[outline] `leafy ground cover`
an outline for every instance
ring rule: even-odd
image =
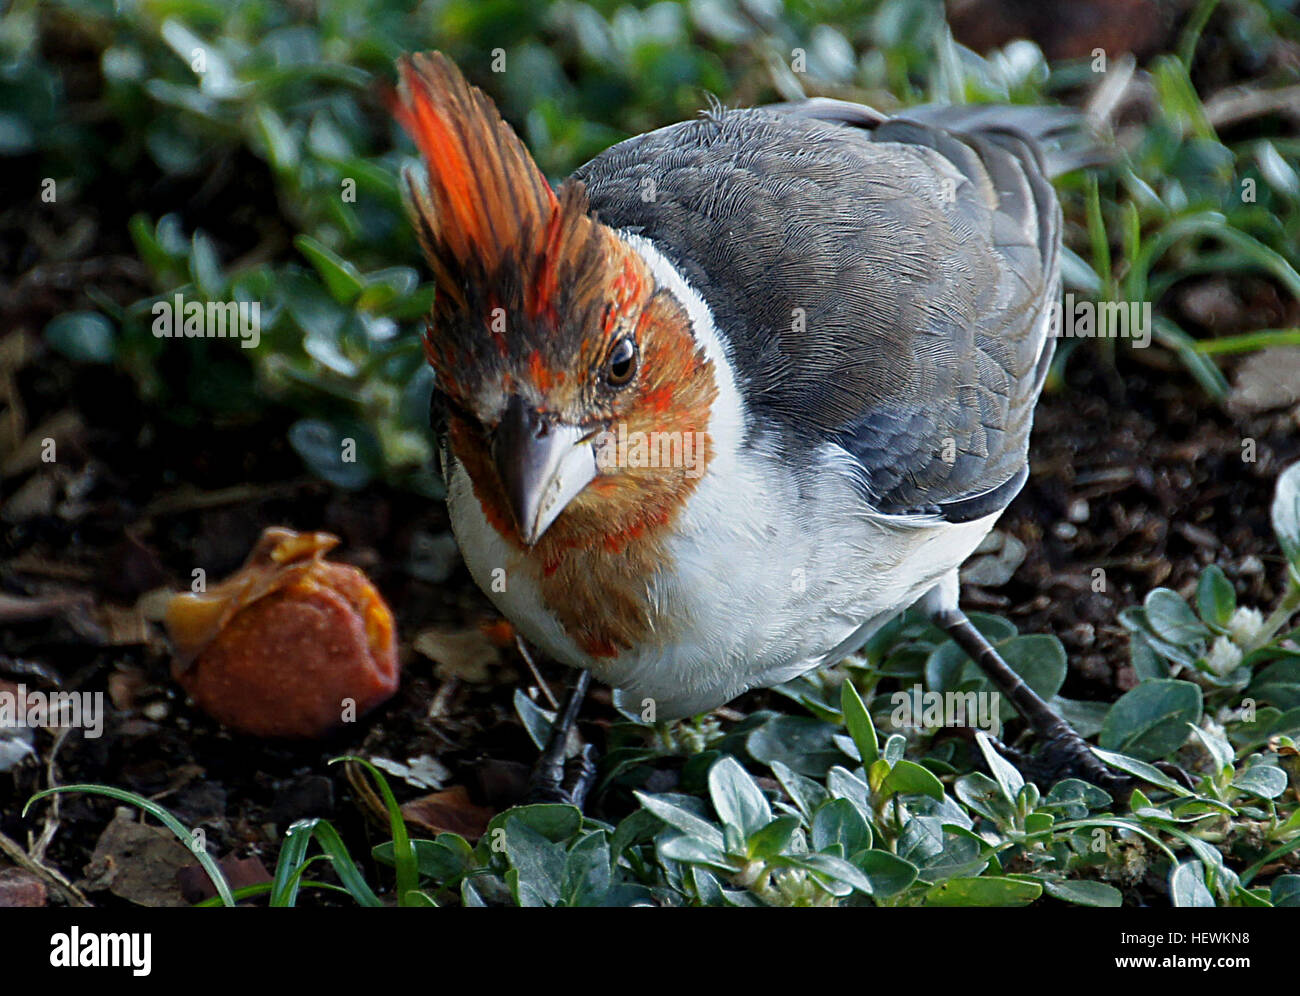
[[[1300,23],[1278,3],[1200,3],[1182,12],[1136,65],[1112,50],[1049,63],[1032,42],[1009,41],[980,55],[949,37],[938,5],[801,3],[581,4],[210,4],[14,3],[0,25],[0,145],[17,193],[0,212],[0,257],[11,272],[0,351],[2,679],[108,693],[115,710],[99,740],[38,733],[0,774],[0,826],[7,856],[46,878],[58,901],[183,902],[171,873],[141,882],[102,870],[139,840],[98,794],[61,794],[22,813],[28,796],[54,785],[95,784],[133,793],[174,814],[184,845],[151,833],[149,867],[169,869],[211,854],[240,889],[233,859],[256,859],[268,881],[246,887],[250,902],[610,904],[1293,905],[1300,901],[1296,736],[1300,734],[1300,653],[1293,625],[1300,565],[1296,475],[1300,338],[1296,97]],[[1069,290],[1084,300],[1153,304],[1153,342],[1063,339],[1033,441],[1034,476],[968,574],[967,604],[1013,663],[1144,786],[1116,800],[1080,783],[1028,786],[969,731],[899,725],[894,692],[981,690],[981,679],[940,634],[905,616],[841,666],[668,729],[640,726],[598,692],[581,728],[602,750],[602,782],[590,809],[515,806],[560,674],[530,671],[453,554],[424,430],[430,384],[415,337],[430,301],[396,189],[411,150],[386,117],[379,88],[402,50],[444,49],[492,94],[554,178],[621,137],[694,114],[709,92],[734,105],[822,92],[890,109],[924,101],[1070,102],[1107,118],[1120,153],[1109,166],[1064,180]],[[183,586],[193,567],[224,575],[269,523],[334,530],[394,605],[403,637],[404,688],[383,711],[323,744],[291,745],[232,738],[178,696],[151,612],[160,588]],[[260,302],[260,345],[154,337],[152,305],[180,291],[187,299]],[[1186,784],[1149,766],[1168,759],[1191,774]],[[45,438],[60,446],[55,464],[39,460]],[[357,440],[356,462],[340,460],[344,438]]]

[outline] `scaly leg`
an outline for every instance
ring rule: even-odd
[[[590,674],[586,670],[577,672],[567,691],[552,727],[548,742],[531,771],[525,803],[565,803],[582,808],[596,777],[595,750],[591,745],[582,744],[577,755],[566,761],[569,732],[574,726],[590,682]]]
[[[935,623],[949,633],[954,642],[985,672],[1001,694],[1007,697],[1042,741],[1039,753],[1031,756],[999,744],[999,750],[1044,790],[1061,779],[1073,777],[1089,782],[1114,794],[1132,787],[1132,779],[1106,766],[1093,752],[1083,738],[1012,669],[957,605],[957,577],[955,571],[922,600],[922,605]]]

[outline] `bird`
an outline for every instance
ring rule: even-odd
[[[914,605],[945,630],[1007,696],[1043,742],[1033,757],[1006,749],[1016,762],[1050,780],[1070,773],[1105,786],[1117,778],[1077,733],[1012,670],[960,609],[958,571],[1026,482],[1032,417],[1053,356],[1052,304],[1060,299],[1062,213],[1050,178],[1091,160],[1059,141],[1078,120],[1064,108],[931,106],[890,114],[829,97],[746,109],[712,104],[697,117],[629,138],[598,154],[554,189],[494,103],[439,52],[402,56],[391,109],[417,146],[423,166],[404,172],[404,196],[437,290],[422,344],[435,376],[431,418],[452,530],[471,577],[527,642],[579,672],[546,753],[552,789],[564,757],[561,736],[591,675],[615,688],[618,701],[659,720],[692,716],[846,658],[892,617]]]

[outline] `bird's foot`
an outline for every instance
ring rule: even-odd
[[[544,754],[531,771],[524,804],[558,803],[583,808],[597,775],[596,752],[593,746],[583,743],[576,755],[560,764],[548,762]]]
[[[1022,773],[1041,787],[1045,789],[1064,779],[1072,778],[1084,781],[1103,789],[1113,796],[1118,796],[1131,790],[1136,785],[1133,778],[1106,765],[1093,751],[1087,742],[1070,726],[1061,722],[1060,727],[1044,738],[1037,752],[1031,755],[1020,753]]]
[[[553,723],[547,743],[531,772],[524,800],[525,804],[554,803],[573,805],[582,809],[596,778],[595,748],[582,742],[573,758],[568,756],[569,737],[576,724],[576,718],[586,694],[590,679],[589,672],[581,671],[570,686]]]

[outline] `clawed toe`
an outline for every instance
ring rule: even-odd
[[[525,804],[554,803],[570,805],[583,809],[588,795],[594,784],[597,772],[595,748],[589,744],[582,744],[576,755],[562,764],[549,762],[545,754],[538,762],[530,776],[525,800]]]

